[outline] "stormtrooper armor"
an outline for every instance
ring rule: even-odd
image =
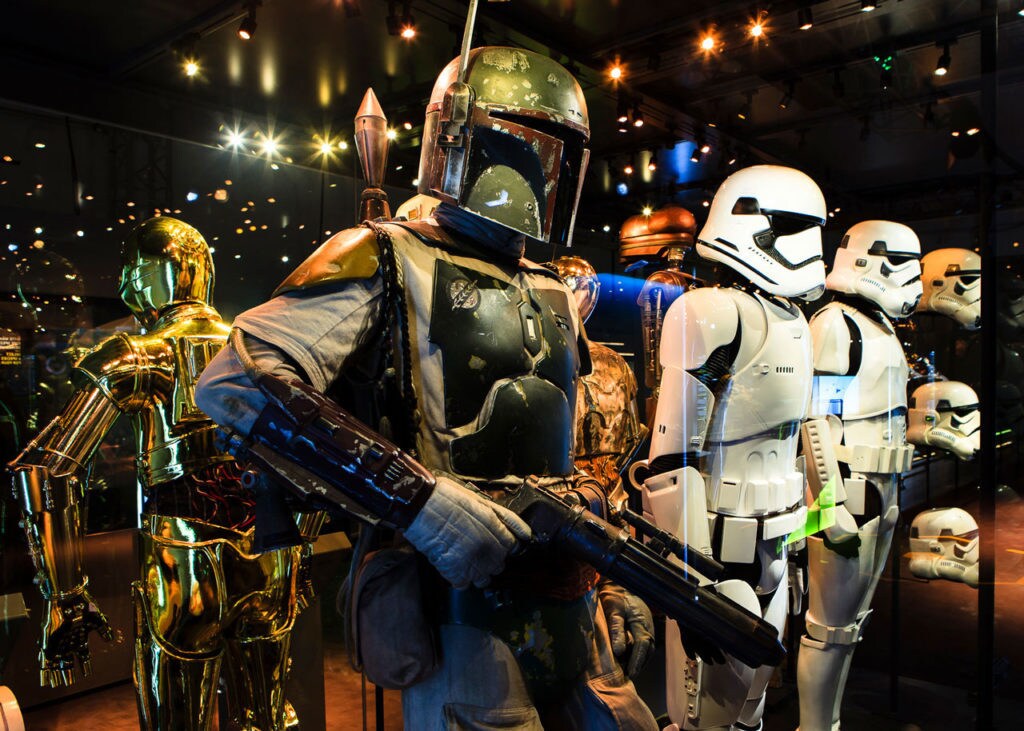
[[[909,316],[921,296],[919,240],[906,225],[887,221],[864,221],[851,227],[842,241],[825,286],[836,296],[810,319],[813,347],[815,378],[810,420],[804,430],[804,450],[808,458],[808,502],[812,509],[834,510],[835,521],[819,534],[808,536],[808,588],[807,633],[801,639],[798,668],[801,731],[829,731],[839,728],[842,694],[853,653],[870,615],[870,604],[887,557],[898,515],[898,479],[910,467],[914,448],[906,443],[907,382],[909,371],[901,344],[889,317]]]
[[[282,694],[287,676],[290,631],[299,606],[297,579],[299,548],[257,553],[252,546],[253,500],[240,484],[240,470],[232,458],[214,447],[215,426],[195,405],[194,388],[201,371],[226,342],[229,328],[210,305],[214,276],[211,254],[203,237],[192,227],[165,216],[142,222],[124,242],[120,296],[148,331],[142,335],[117,334],[87,353],[75,367],[77,390],[61,412],[10,465],[40,586],[48,607],[40,645],[41,683],[53,686],[70,684],[89,669],[88,635],[95,629],[108,638],[112,631],[90,597],[83,562],[86,491],[90,465],[103,438],[121,413],[130,418],[136,437],[138,478],[146,497],[140,544],[140,580],[134,584],[136,624],[134,674],[141,726],[146,729],[204,731],[212,727],[219,676],[224,672],[230,714],[240,728],[282,729],[297,722]],[[301,521],[311,536],[317,518]]]
[[[962,460],[971,459],[980,449],[980,408],[977,394],[969,385],[955,381],[940,381],[919,386],[911,395],[907,440],[919,446],[932,446],[951,452]]]
[[[973,517],[967,512],[959,508],[935,508],[919,513],[912,522],[910,536],[910,571],[915,577],[928,580],[939,579],[963,583],[976,589],[978,585],[979,542],[979,528]]]
[[[804,479],[797,456],[798,434],[811,396],[812,358],[810,331],[801,310],[782,296],[812,297],[824,289],[820,231],[826,216],[824,197],[811,179],[797,170],[774,166],[756,166],[733,173],[717,191],[697,244],[698,253],[712,260],[741,276],[734,285],[689,289],[668,308],[660,341],[661,391],[653,428],[649,462],[633,470],[634,479],[649,471],[642,488],[645,517],[726,565],[726,576],[719,589],[781,629],[788,611],[786,535],[805,524]],[[759,728],[771,668],[752,669],[730,657],[714,664],[699,656],[675,622],[667,622],[667,711],[676,728],[696,729]]]
[[[922,260],[923,295],[917,310],[923,312],[936,312],[950,317],[967,330],[977,330],[981,323],[981,261],[978,254],[966,249],[946,248],[929,252]]]

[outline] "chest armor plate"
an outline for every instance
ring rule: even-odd
[[[447,444],[452,471],[472,477],[499,478],[508,475],[559,475],[570,474],[576,382],[580,362],[567,295],[559,289],[526,287],[440,258],[434,264],[432,303],[427,340],[440,348],[444,397],[444,428],[460,433]]]
[[[738,357],[724,388],[714,406],[708,438],[712,442],[732,442],[778,431],[780,440],[795,433],[795,425],[806,417],[813,377],[813,352],[809,327],[801,311],[790,303],[781,303],[738,290],[730,290],[740,312],[741,338]]]
[[[907,385],[909,370],[901,344],[889,322],[880,322],[853,308],[844,308],[844,315],[853,325],[851,335],[854,339],[859,332],[860,364],[845,395],[843,406],[843,420],[867,418],[907,408]]]

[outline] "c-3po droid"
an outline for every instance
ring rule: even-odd
[[[55,687],[70,684],[90,670],[89,635],[93,630],[110,639],[112,630],[89,594],[83,552],[88,480],[98,446],[121,414],[131,420],[136,440],[138,478],[146,497],[140,534],[140,579],[133,586],[136,611],[134,673],[141,727],[170,731],[205,731],[213,726],[219,676],[226,680],[229,713],[238,729],[282,729],[296,722],[283,694],[288,671],[290,630],[299,607],[300,547],[258,553],[253,546],[254,500],[241,483],[241,471],[233,458],[215,448],[215,425],[195,406],[194,385],[206,364],[224,345],[230,330],[210,304],[215,277],[209,246],[197,230],[173,218],[159,217],[140,223],[123,244],[120,296],[147,331],[141,335],[116,334],[85,355],[74,368],[75,392],[62,410],[9,466],[46,608],[40,645],[41,683]],[[310,537],[318,529],[316,516],[306,516],[301,527]]]

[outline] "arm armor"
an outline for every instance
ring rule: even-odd
[[[88,580],[83,566],[83,548],[87,508],[85,487],[89,466],[97,448],[121,412],[113,394],[120,388],[102,377],[103,367],[113,364],[131,365],[130,348],[126,340],[115,338],[104,342],[78,364],[75,376],[81,385],[62,410],[10,464],[15,498],[22,510],[22,519],[41,592],[47,603],[40,646],[41,685],[54,687],[75,682],[77,660],[86,676],[90,669],[88,636],[94,629],[110,640],[112,634],[105,617],[93,605],[87,589]]]
[[[666,315],[660,343],[660,361],[663,368],[658,409],[652,431],[650,455],[653,472],[658,458],[674,455],[698,455],[703,449],[715,402],[714,388],[727,376],[733,364],[740,324],[738,311],[732,299],[718,288],[705,288],[688,291],[671,304]]]
[[[235,329],[230,341],[248,375],[269,400],[248,437],[229,436],[229,448],[273,474],[280,484],[307,505],[344,511],[400,529],[409,526],[435,486],[432,472],[303,382],[286,382],[258,368],[246,351],[243,332]],[[718,593],[713,587],[704,587],[684,568],[632,538],[625,528],[613,526],[584,507],[601,489],[580,484],[567,499],[528,481],[512,493],[504,505],[524,517],[538,543],[549,544],[590,565],[608,577],[750,665],[779,664],[786,653],[773,626]]]

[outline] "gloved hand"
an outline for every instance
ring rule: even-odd
[[[633,678],[640,672],[648,660],[654,641],[654,627],[653,618],[649,609],[643,601],[620,586],[605,580],[600,583],[598,590],[598,598],[607,623],[613,654],[623,667],[628,677]],[[628,650],[628,659],[623,663]]]
[[[457,588],[465,588],[472,584],[478,587],[486,586],[492,577],[503,570],[506,558],[520,542],[528,542],[531,537],[531,529],[518,515],[496,503],[480,492],[445,476],[437,476],[435,487],[423,507],[404,533],[405,538],[422,553],[447,581]]]
[[[76,680],[76,663],[81,666],[82,676],[89,676],[91,669],[88,639],[91,632],[96,630],[105,641],[114,640],[114,634],[105,616],[95,604],[86,589],[82,588],[79,593],[71,597],[47,601],[47,615],[42,627],[39,658],[41,670],[41,685],[55,687],[70,685]]]

